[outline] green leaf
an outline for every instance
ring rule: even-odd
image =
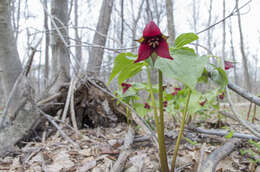
[[[208,57],[206,56],[200,56],[181,54],[175,54],[174,56],[173,54],[174,60],[169,60],[164,58],[160,58],[156,60],[155,65],[155,67],[161,70],[165,76],[169,79],[175,79],[181,82],[185,85],[191,89],[194,89],[200,76],[201,76],[204,69],[208,61]]]
[[[228,80],[227,76],[225,72],[221,67],[217,67],[213,65],[212,65],[215,69],[215,70],[211,72],[211,76],[212,80],[216,82],[220,87],[221,85],[221,89],[224,89],[227,84],[228,84]]]
[[[225,137],[225,138],[229,139],[233,137],[234,131],[230,131]]]
[[[186,33],[179,35],[176,39],[174,44],[174,48],[178,49],[179,48],[183,47],[183,46],[192,42],[198,39],[198,36],[196,34],[192,33]]]
[[[144,104],[138,103],[136,103],[132,105],[138,114],[143,117],[147,115],[149,111],[152,111],[148,109],[146,109],[144,108]]]
[[[201,82],[208,83],[208,79],[209,75],[208,77],[208,72],[206,68],[205,67],[201,76],[198,80],[198,82]]]
[[[136,64],[132,62],[132,63],[127,64],[129,65],[125,65],[125,66],[120,72],[118,76],[118,83],[119,85],[127,79],[135,75],[141,71],[143,66],[144,66],[144,63],[136,63]]]
[[[183,138],[192,145],[194,145],[192,146],[199,144],[197,142],[190,139],[186,137]]]
[[[185,47],[181,47],[183,48],[173,49],[172,51],[173,53],[178,54],[194,55],[196,55],[196,54],[193,48]]]
[[[110,75],[109,81],[108,82],[108,86],[112,80],[117,76],[118,76],[119,80],[119,84],[123,83],[122,82],[130,77],[134,76],[136,74],[141,71],[142,68],[145,64],[141,62],[139,63],[134,63],[135,58],[136,60],[136,55],[135,55],[131,53],[121,53],[115,58],[114,62],[114,66]]]

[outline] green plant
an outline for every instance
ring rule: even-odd
[[[145,118],[145,114],[153,110],[159,145],[159,154],[161,167],[161,171],[168,172],[169,170],[164,139],[164,111],[171,113],[181,113],[182,115],[181,125],[178,138],[175,149],[171,167],[171,171],[175,171],[175,163],[177,156],[179,146],[187,116],[205,111],[210,107],[217,108],[219,107],[217,101],[219,95],[222,95],[227,84],[227,77],[225,71],[220,67],[213,65],[208,65],[209,56],[198,56],[193,49],[187,46],[190,43],[198,39],[197,35],[193,33],[188,33],[182,34],[175,39],[174,47],[169,49],[167,42],[166,43],[167,37],[163,35],[158,27],[154,22],[150,22],[146,26],[143,32],[143,37],[139,39],[140,45],[137,56],[131,53],[122,53],[117,56],[114,62],[114,66],[110,76],[109,83],[117,76],[118,84],[122,86],[117,93],[118,97],[132,106],[141,116]],[[196,90],[196,85],[200,82],[208,82],[209,77],[219,85],[219,88],[203,93]],[[147,74],[147,83],[125,83],[126,80],[131,77],[142,71],[142,70],[146,70]],[[166,90],[163,85],[163,76],[167,81],[176,80],[183,84],[183,88],[175,87],[170,87]],[[158,85],[152,85],[151,80],[151,69],[158,69]],[[148,97],[145,103],[138,102],[139,98],[138,95],[140,90],[144,90],[148,92]],[[154,94],[158,92],[158,100],[156,100]]]

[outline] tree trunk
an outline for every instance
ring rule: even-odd
[[[137,25],[141,17],[143,5],[144,5],[145,0],[142,0],[140,5],[138,9],[137,17],[135,18],[134,12],[135,14],[134,8],[134,4],[133,0],[131,0],[131,8],[132,12],[133,24],[132,35],[133,39],[132,42],[132,47],[135,47],[136,46],[136,42],[135,40],[139,38],[136,38],[136,35]]]
[[[173,2],[174,4],[173,0],[165,0],[166,2],[166,6],[167,22],[167,26],[169,37],[169,42],[170,46],[173,46],[174,45],[175,35],[175,26],[174,22],[173,7]]]
[[[193,18],[193,23],[194,31],[196,34],[198,29],[197,26],[198,28],[199,14],[199,3],[195,0],[193,0],[192,4]],[[196,40],[196,43],[195,48],[197,54],[198,52],[198,46],[199,42],[200,41]]]
[[[25,101],[22,97],[23,90],[19,89],[15,89],[15,90],[12,94],[12,98],[9,100],[10,104],[7,112],[1,115],[0,140],[0,156],[4,156],[8,152],[14,152],[14,146],[21,138],[31,127],[33,123],[38,117],[33,110],[27,111],[23,109],[23,106]],[[13,30],[11,26],[11,22],[9,0],[2,0],[0,3],[0,63],[0,67],[2,71],[2,81],[4,88],[5,95],[9,95],[18,77],[22,71],[22,66],[20,62]]]
[[[107,35],[108,33],[110,22],[111,15],[112,13],[112,9],[114,1],[112,0],[103,0],[102,6],[101,8],[97,26],[96,28],[96,32],[94,36],[93,44],[101,46],[105,46],[107,38],[108,37],[104,36],[102,35]],[[87,72],[89,76],[93,76],[95,77],[99,76],[103,59],[104,49],[100,48],[95,48],[93,47],[90,52],[89,62],[88,63],[87,68]]]
[[[76,43],[75,54],[77,59],[79,63],[80,64],[82,57],[81,41],[81,40],[78,33],[78,0],[75,0],[74,9],[74,14],[75,30],[74,28],[75,32],[75,37]]]
[[[62,83],[69,81],[69,53],[65,43],[68,44],[68,30],[67,26],[68,22],[68,0],[52,0],[51,3],[51,13],[53,18],[52,27],[53,32],[52,33],[52,64],[53,78],[57,78],[55,77],[58,76],[57,82],[56,87],[57,85],[57,89]]]
[[[211,51],[212,48],[211,45],[212,40],[211,29],[208,29],[207,34],[207,39],[208,49]],[[211,25],[212,15],[212,0],[210,0],[209,8],[208,12],[209,16],[208,18],[208,22],[207,26],[209,27]]]
[[[11,20],[9,8],[9,2],[11,2],[7,0],[3,0],[1,1],[0,2],[0,40],[1,38],[0,45],[0,67],[2,71],[2,80],[5,97],[6,98],[7,98],[12,89],[13,86],[17,78],[21,72],[22,70],[22,65],[19,58],[18,52],[16,46],[16,42],[14,38],[13,32],[11,24]],[[19,93],[15,92],[13,96],[13,101],[11,101],[13,105],[15,105],[17,101],[17,97],[19,97]]]
[[[44,77],[44,86],[46,89],[48,85],[49,71],[49,51],[50,37],[49,32],[48,19],[48,15],[46,11],[45,10],[48,10],[47,1],[48,0],[44,0],[43,2],[44,6],[45,9],[44,10],[44,21],[45,37],[45,60]]]
[[[120,43],[121,45],[119,46],[123,47],[123,43],[124,33],[124,0],[121,0],[121,5],[120,3],[121,7],[121,26],[120,39]]]
[[[242,26],[241,21],[240,12],[238,8],[238,4],[239,0],[236,0],[236,4],[237,12],[238,22],[240,38],[240,49],[242,57],[243,67],[244,75],[245,79],[246,89],[251,92],[252,91],[250,81],[250,77],[248,69],[247,58],[245,54],[244,47],[243,37]]]
[[[234,46],[233,39],[232,27],[232,23],[231,22],[229,26],[230,38],[230,45],[232,60],[234,62],[236,62],[236,58]],[[237,66],[235,63],[234,68],[234,83],[239,86],[239,79],[237,70]],[[240,96],[236,95],[236,99],[239,103],[240,97]]]
[[[226,24],[225,20],[223,21],[222,30],[223,37],[222,40],[223,38],[222,43],[222,58],[226,59],[225,58],[225,50],[226,46],[225,48],[226,44]],[[223,18],[225,18],[225,9],[226,3],[225,5],[225,0],[223,0]]]

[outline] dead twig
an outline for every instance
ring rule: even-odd
[[[134,128],[130,125],[129,124],[127,135],[125,136],[123,150],[121,151],[119,156],[117,160],[112,168],[110,172],[119,172],[123,171],[125,164],[126,161],[131,152],[131,145],[133,144],[135,132]]]
[[[200,153],[200,157],[197,170],[198,172],[200,171],[202,170],[200,170],[204,161],[205,155],[205,151],[206,143],[203,143],[202,147],[201,145]]]
[[[225,143],[225,144],[214,151],[208,156],[205,162],[206,163],[203,163],[199,172],[215,172],[217,167],[218,163],[231,153],[241,144],[241,140],[237,139],[230,139],[229,141]]]
[[[44,112],[38,107],[36,106],[35,108],[51,123],[56,129],[57,127],[57,129],[63,137],[64,138],[73,145],[78,148],[80,148],[79,144],[75,142],[68,136],[64,133],[57,123],[53,120],[52,119],[50,116],[51,115],[49,115]]]
[[[212,129],[208,130],[210,129],[194,128],[191,127],[187,129],[192,132],[207,134],[210,135],[225,136],[228,134],[229,134],[230,131],[220,130]],[[253,135],[246,134],[234,132],[232,136],[233,137],[238,138],[245,139],[260,140],[260,138],[257,137]]]
[[[74,105],[74,93],[76,82],[77,81],[73,79],[72,84],[72,88],[71,92],[72,91],[71,95],[70,106],[70,112],[72,124],[75,129],[78,130],[76,119],[76,117]]]

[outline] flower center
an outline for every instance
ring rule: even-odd
[[[159,46],[159,40],[161,40],[157,37],[152,37],[154,38],[150,38],[147,42],[150,47],[155,48]]]

